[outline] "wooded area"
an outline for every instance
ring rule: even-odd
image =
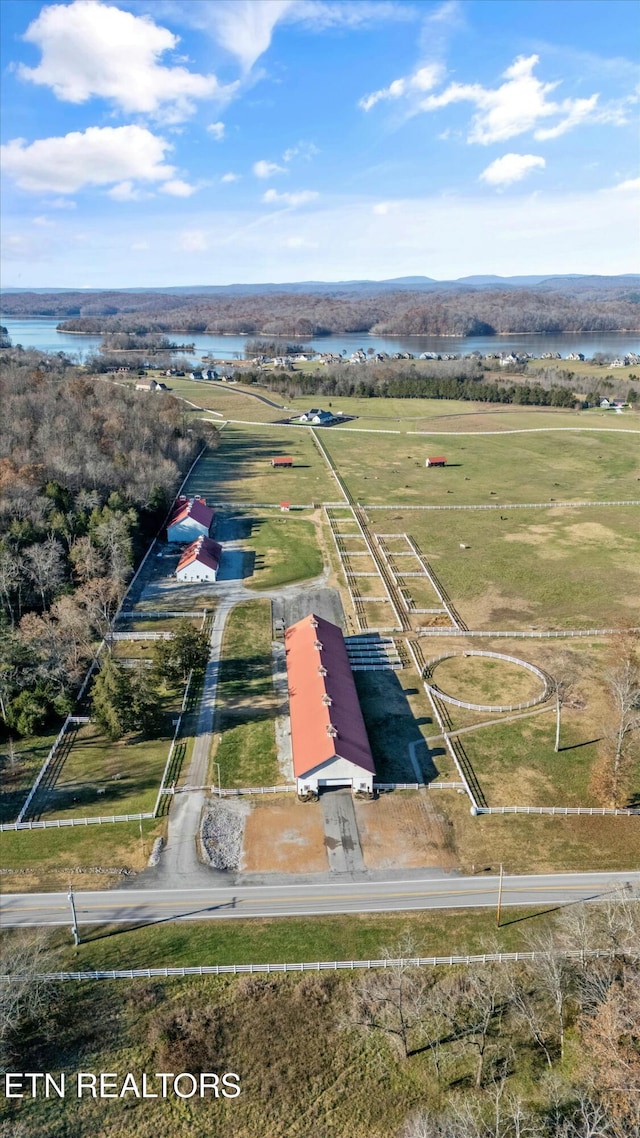
[[[635,330],[640,326],[640,295],[622,280],[616,285],[598,289],[574,289],[565,281],[562,290],[538,287],[474,288],[467,286],[430,291],[341,292],[339,288],[323,293],[269,293],[254,295],[216,295],[111,292],[107,293],[4,294],[3,309],[7,316],[49,316],[61,318],[60,330],[99,334],[224,333],[295,337],[302,340],[326,334],[361,333],[404,335],[486,335],[512,333],[551,333],[594,331]]]
[[[216,430],[203,424],[187,430],[181,404],[168,395],[152,401],[129,389],[85,377],[62,356],[29,351],[5,354],[0,390],[3,411],[0,450],[0,714],[4,730],[27,735],[42,727],[50,716],[65,714],[97,641],[106,633],[134,567],[162,520],[181,477],[203,444],[205,431],[215,442]]]

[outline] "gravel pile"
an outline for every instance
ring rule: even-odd
[[[208,805],[202,819],[201,830],[201,845],[211,866],[217,869],[239,869],[245,821],[247,815],[251,808],[250,804],[241,800],[222,801],[212,800]]]

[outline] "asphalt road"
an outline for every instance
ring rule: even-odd
[[[428,910],[497,906],[498,877],[460,877],[441,875],[432,878],[409,877],[404,880],[386,880],[373,882],[210,887],[191,889],[173,889],[78,892],[74,894],[79,925],[125,923],[152,923],[170,920],[195,920],[319,915],[342,913]],[[541,875],[537,876],[505,876],[503,883],[503,906],[554,906],[577,901],[601,898],[617,887],[628,885],[640,900],[640,872]],[[69,901],[64,893],[9,895],[0,898],[0,922],[5,927],[68,925],[70,921]]]

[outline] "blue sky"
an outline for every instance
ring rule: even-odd
[[[0,5],[3,25],[3,286],[113,287],[391,277],[420,274],[444,280],[474,273],[634,272],[638,270],[638,148],[639,72],[631,51],[638,34],[638,6],[628,0],[420,0],[135,0],[125,3],[78,0],[65,5],[6,0]]]

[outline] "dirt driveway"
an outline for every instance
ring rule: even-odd
[[[437,809],[437,799],[424,795],[404,793],[391,793],[372,801],[355,801],[355,809],[365,866],[369,869],[436,867],[447,869],[455,868],[457,862],[452,834],[445,819]]]
[[[258,802],[246,820],[240,870],[246,873],[268,873],[272,872],[301,874],[328,871],[322,811],[317,803],[301,803],[292,797],[285,801]]]

